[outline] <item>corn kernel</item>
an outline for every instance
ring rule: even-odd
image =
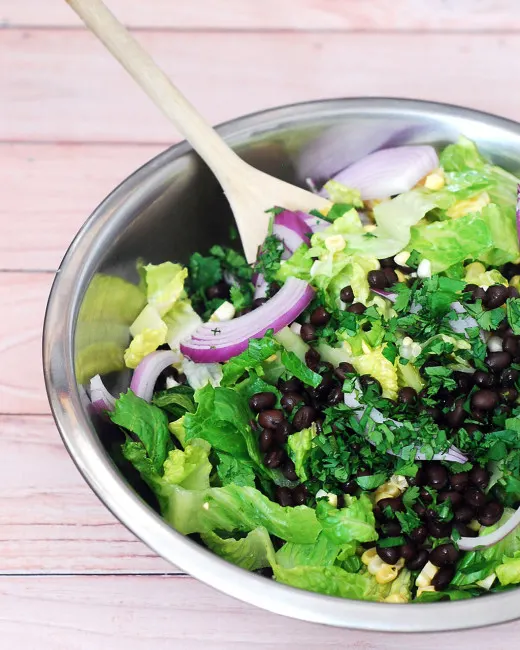
[[[509,282],[509,286],[512,286],[516,288],[516,289],[520,289],[520,275],[514,275]]]
[[[399,570],[396,565],[392,565],[384,564],[377,572],[375,575],[376,581],[379,584],[386,584],[393,581],[398,576]]]
[[[473,520],[468,524],[467,524],[470,529],[477,532],[480,530],[481,526],[481,525],[477,520]]]
[[[329,252],[333,253],[342,251],[346,247],[346,242],[342,235],[332,235],[325,238],[325,246]]]
[[[367,566],[368,572],[373,575],[375,575],[382,569],[385,564],[378,555],[377,557],[372,558]]]
[[[394,262],[399,266],[406,266],[406,264],[410,256],[410,253],[406,251],[402,251],[401,253],[397,254],[394,258]]]
[[[372,232],[376,229],[376,225],[374,224],[369,224],[365,226],[364,227],[364,231],[367,232]]]
[[[418,597],[424,592],[433,592],[435,591],[435,587],[431,586],[421,587],[418,588],[416,596]]]
[[[210,322],[222,322],[229,321],[233,319],[235,315],[235,309],[232,303],[225,301],[213,312],[209,319]]]
[[[445,184],[445,180],[443,172],[441,169],[439,169],[426,176],[424,180],[424,187],[428,189],[435,190],[440,190]]]
[[[368,565],[373,558],[377,555],[377,551],[375,547],[372,548],[367,550],[366,550],[361,557],[361,562],[362,560],[363,564]]]
[[[406,275],[403,273],[398,269],[394,269],[395,272],[398,278],[399,282],[404,283],[402,282],[406,282]]]
[[[397,497],[402,493],[396,485],[392,485],[389,481],[378,487],[375,493],[375,503],[377,503],[381,500],[387,498],[393,498]]]

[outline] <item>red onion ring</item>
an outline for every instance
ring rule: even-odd
[[[477,537],[461,537],[457,542],[460,549],[468,551],[491,546],[500,541],[514,530],[520,523],[520,508],[518,508],[512,516],[505,523],[490,534]]]
[[[138,365],[133,374],[130,385],[130,389],[139,397],[148,402],[152,399],[153,392],[156,381],[162,371],[173,364],[181,361],[180,355],[176,352],[168,350],[160,350],[148,354]]]
[[[359,191],[363,200],[384,199],[411,190],[418,182],[439,165],[439,160],[435,149],[428,145],[412,145],[379,150],[372,153],[359,160],[337,174],[333,179],[341,184]],[[327,191],[322,188],[320,194],[327,197]]]
[[[393,303],[395,303],[395,302],[397,298],[397,293],[389,292],[388,292],[384,290],[371,288],[371,292],[376,294],[387,299]]]
[[[276,295],[254,311],[224,323],[205,323],[187,340],[181,344],[181,351],[194,362],[205,363],[226,361],[247,349],[249,338],[261,338],[270,328],[276,332],[293,322],[310,303],[314,295],[314,291],[305,281],[295,278],[289,278]]]
[[[114,408],[116,399],[108,390],[105,386],[99,374],[98,374],[91,378],[89,387],[90,393],[90,399],[93,410],[100,415],[107,411],[112,411]]]
[[[263,274],[256,274],[253,280],[254,288],[254,296],[253,294],[254,299],[264,298],[267,296],[267,292],[268,284],[264,278]]]

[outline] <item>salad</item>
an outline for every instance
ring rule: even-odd
[[[320,190],[332,203],[327,211],[308,213],[272,208],[270,229],[252,266],[237,251],[219,245],[192,255],[186,267],[176,263],[139,264],[140,285],[120,309],[139,308],[129,327],[131,339],[121,360],[133,372],[129,390],[114,398],[98,373],[90,381],[91,407],[123,432],[119,463],[130,480],[144,482],[157,509],[171,526],[238,566],[291,586],[338,597],[396,603],[463,599],[510,588],[520,581],[520,256],[517,223],[518,178],[485,159],[470,140],[462,138],[438,153],[431,146],[406,146],[377,151],[340,172]]]

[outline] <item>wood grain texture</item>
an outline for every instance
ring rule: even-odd
[[[520,57],[520,40],[516,35],[438,34],[425,37],[420,34],[375,34],[185,33],[175,34],[151,31],[139,34],[140,39],[179,86],[213,123],[264,108],[291,102],[335,96],[399,96],[438,100],[467,105],[520,119],[520,94],[511,92],[511,80],[515,78]],[[89,33],[52,30],[7,30],[0,33],[0,84],[3,96],[0,106],[0,140],[140,142],[168,143],[177,137],[171,127],[125,73]]]
[[[0,573],[118,573],[157,573],[178,572],[176,568],[159,558],[118,522],[92,492],[79,473],[67,452],[50,416],[0,416],[2,468],[0,476]]]
[[[49,408],[45,393],[41,363],[41,336],[45,307],[53,276],[52,274],[10,273],[0,273],[0,359],[0,413],[47,413]]]
[[[56,270],[69,244],[85,220],[94,209],[124,178],[165,148],[159,145],[122,145],[118,146],[98,145],[0,143],[0,187],[9,188],[0,204],[0,269],[17,270],[25,269],[38,270]]]
[[[186,650],[242,650],[251,649],[274,650],[301,650],[343,648],[351,650],[418,650],[460,650],[465,648],[480,647],[490,650],[509,650],[516,647],[520,624],[516,623],[469,632],[448,633],[437,636],[372,633],[332,628],[291,620],[242,604],[188,577],[97,577],[0,578],[0,635],[6,648],[69,650],[112,650],[119,647],[128,650],[169,650],[176,647]]]
[[[178,2],[170,0],[148,0],[144,2],[129,2],[125,0],[109,0],[109,7],[129,26],[144,28],[217,29],[230,28],[234,29],[357,30],[457,30],[472,31],[509,30],[520,28],[520,14],[517,0],[430,0],[426,3],[422,0],[315,0],[235,0],[198,0],[194,2]],[[40,0],[1,0],[0,21],[7,26],[78,26],[79,21],[63,0],[44,2]]]

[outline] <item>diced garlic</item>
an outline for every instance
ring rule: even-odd
[[[503,342],[501,338],[497,336],[492,336],[488,339],[487,344],[487,346],[490,352],[501,352],[503,349]]]
[[[166,376],[166,388],[169,389],[170,389],[180,385],[179,384],[173,377],[168,376],[167,378]]]
[[[210,322],[224,322],[232,320],[234,318],[236,311],[232,303],[225,301],[213,312],[209,319]]]
[[[432,271],[431,262],[427,259],[423,259],[419,264],[417,271],[417,277],[422,278],[422,279],[431,277]]]

